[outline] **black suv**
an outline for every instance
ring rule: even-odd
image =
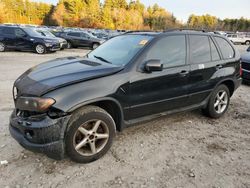
[[[54,52],[60,50],[60,44],[58,40],[56,38],[46,37],[41,36],[38,32],[34,31],[32,28],[13,26],[0,26],[0,52],[3,52],[8,49],[18,50],[25,51],[33,51],[39,54],[43,54],[47,52]]]
[[[143,32],[128,33],[113,38],[109,40],[83,58],[77,57],[71,57],[56,59],[29,69],[15,81],[13,89],[15,108],[10,118],[10,133],[23,147],[35,151],[42,152],[55,159],[61,159],[67,154],[72,160],[83,163],[94,161],[102,156],[109,150],[116,132],[135,123],[147,120],[171,113],[201,108],[205,114],[213,118],[219,118],[226,112],[229,106],[230,98],[241,83],[240,55],[231,43],[225,37],[205,32],[178,30],[161,33]]]
[[[60,35],[60,37],[66,39],[68,44],[68,48],[86,47],[88,47],[94,49],[98,47],[98,46],[104,42],[104,40],[100,39],[99,39],[95,37],[91,34],[86,32],[68,32]]]

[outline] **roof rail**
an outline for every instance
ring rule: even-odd
[[[133,31],[128,31],[123,34],[125,34],[139,32],[155,32],[157,31],[147,30],[131,30]]]
[[[175,29],[170,29],[163,31],[166,32],[179,31],[193,31],[206,32],[204,29],[199,29],[185,28],[173,28]]]

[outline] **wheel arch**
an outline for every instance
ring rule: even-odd
[[[234,79],[227,79],[223,80],[216,85],[216,87],[223,84],[227,86],[229,90],[230,94],[230,98],[232,96],[235,90],[235,84],[233,80]]]
[[[68,112],[72,113],[75,111],[81,109],[79,108],[84,108],[84,106],[90,105],[97,106],[103,109],[109,113],[111,115],[115,122],[116,126],[116,130],[121,131],[122,131],[123,127],[123,118],[124,120],[123,112],[122,108],[119,102],[115,99],[111,97],[103,97],[105,98],[100,98],[88,101],[77,105],[68,110],[70,111]]]

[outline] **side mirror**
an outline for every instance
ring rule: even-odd
[[[151,59],[153,60],[148,60],[145,64],[145,71],[150,73],[153,72],[158,71],[162,71],[163,69],[163,65],[160,60],[156,59]]]

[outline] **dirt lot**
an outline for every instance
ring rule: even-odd
[[[0,149],[0,161],[7,160],[8,165],[0,165],[0,187],[89,187],[165,187],[193,187],[250,188],[250,86],[242,85],[231,99],[231,104],[228,113],[220,119],[215,120],[204,117],[199,111],[189,112],[172,115],[126,129],[123,133],[118,133],[112,148],[104,158],[90,164],[76,164],[67,159],[60,161],[54,161],[41,154],[33,153],[23,149],[8,133],[8,120],[13,106],[11,90],[14,79],[31,66],[56,57],[82,55],[87,51],[81,49],[60,52],[41,56],[32,53],[12,52],[0,53],[0,60]],[[241,52],[245,50],[245,46],[239,46]]]

